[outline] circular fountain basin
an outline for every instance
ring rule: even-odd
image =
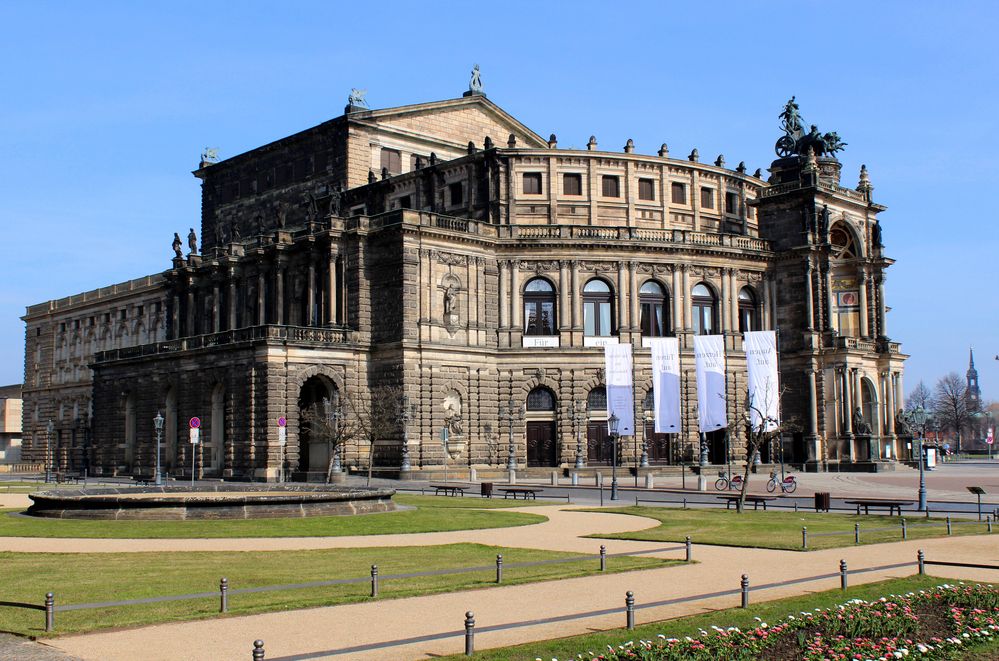
[[[61,489],[57,491],[39,492],[28,496],[34,502],[25,513],[32,516],[69,519],[135,520],[187,520],[242,519],[351,515],[391,511],[397,509],[392,497],[396,490],[385,488],[354,488],[319,485],[273,485],[222,484],[196,487],[181,486]]]

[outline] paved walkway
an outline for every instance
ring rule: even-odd
[[[841,557],[854,569],[915,560],[916,548],[925,548],[928,557],[999,564],[999,548],[994,537],[968,536],[807,552],[694,546],[695,564],[624,573],[393,600],[387,599],[355,604],[182,623],[59,638],[47,643],[65,652],[86,659],[116,660],[249,659],[254,638],[266,641],[267,659],[416,659],[462,651],[461,636],[426,640],[434,636],[462,630],[465,611],[474,610],[478,627],[527,623],[523,626],[476,634],[477,649],[570,635],[624,625],[623,612],[583,619],[551,622],[550,618],[591,610],[622,609],[626,590],[635,591],[636,604],[738,588],[741,574],[747,573],[754,585],[837,571]],[[466,541],[557,550],[591,551],[602,542],[610,552],[662,546],[640,541],[579,539],[578,534],[642,529],[655,523],[648,519],[614,514],[574,512],[563,506],[524,508],[551,517],[546,524],[508,529],[370,537],[295,540],[334,546],[435,544]],[[638,611],[638,623],[737,605],[737,595],[698,602]],[[753,601],[768,600],[836,587],[838,579],[827,580],[753,593]],[[159,551],[166,541],[201,549],[199,543],[245,544],[244,548],[278,548],[258,545],[287,540],[148,540]],[[999,580],[999,573],[934,567],[931,573],[942,577]],[[914,573],[914,567],[850,576],[854,584]],[[146,540],[72,540],[77,551],[88,550],[80,544],[108,544],[122,550]],[[386,648],[388,642],[424,639]]]

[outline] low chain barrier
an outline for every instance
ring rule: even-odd
[[[757,585],[752,585],[748,574],[741,575],[738,587],[719,591],[646,603],[637,603],[633,591],[626,591],[624,602],[624,625],[629,631],[636,627],[636,612],[640,610],[728,597],[739,597],[739,606],[747,609],[750,605],[750,593],[759,591],[786,587],[798,584],[839,578],[842,591],[848,589],[848,576],[859,574],[915,567],[917,575],[926,575],[926,566],[934,565],[994,570],[999,570],[999,566],[981,564],[926,560],[923,550],[918,550],[916,562],[911,561],[853,569],[849,569],[845,560],[839,560],[838,570],[834,572]],[[307,659],[385,649],[406,645],[464,636],[464,654],[469,657],[474,655],[476,633],[487,633],[617,614],[621,614],[622,608],[606,608],[545,618],[487,626],[477,628],[474,613],[470,611],[465,613],[464,629],[397,640],[362,645],[346,648],[326,650],[299,655],[275,657],[270,661],[303,661]],[[253,642],[252,661],[265,661],[264,643],[261,639]]]
[[[40,610],[45,612],[45,630],[50,632],[55,630],[55,613],[63,612],[132,606],[176,601],[215,598],[219,599],[219,613],[227,613],[229,609],[229,600],[232,595],[249,594],[355,584],[370,583],[370,598],[378,598],[380,584],[385,581],[437,576],[457,575],[495,570],[496,584],[502,584],[504,577],[504,570],[589,561],[594,559],[594,555],[583,555],[525,562],[504,563],[502,554],[497,554],[495,565],[487,565],[412,572],[387,575],[379,575],[378,565],[371,565],[369,576],[297,583],[231,589],[228,578],[222,577],[217,591],[150,597],[135,599],[73,604],[56,604],[54,592],[47,593],[43,604],[8,601],[0,601],[0,607],[7,607]],[[605,546],[601,545],[597,556],[599,571],[606,571],[608,558],[619,558],[677,551],[685,551],[685,561],[690,562],[692,558],[692,548],[689,536],[683,545],[607,554]]]

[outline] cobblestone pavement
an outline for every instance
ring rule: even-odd
[[[15,661],[82,661],[79,657],[71,656],[64,652],[51,646],[24,638],[7,634],[0,634],[0,659]]]

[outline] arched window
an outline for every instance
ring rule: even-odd
[[[656,281],[650,280],[643,284],[639,292],[639,298],[641,310],[641,331],[643,336],[652,337],[662,337],[670,334],[670,319],[665,291],[662,285]]]
[[[759,308],[756,297],[752,290],[747,287],[743,287],[740,291],[738,297],[739,321],[739,331],[742,333],[760,330],[760,319]]]
[[[856,257],[858,253],[852,232],[838,222],[830,231],[829,239],[832,249],[832,257],[842,259],[851,259]]]
[[[592,415],[606,415],[607,407],[607,398],[605,386],[597,386],[590,390],[587,399],[587,411]]]
[[[543,278],[534,278],[527,283],[524,290],[524,335],[556,335],[556,296],[554,287],[549,281]]]
[[[530,391],[527,398],[527,411],[555,411],[555,398],[552,392],[546,388],[542,387],[538,387]]]
[[[583,294],[584,335],[589,336],[609,336],[613,333],[612,312],[613,295],[607,282],[599,279],[592,279],[584,285]]]
[[[699,283],[692,289],[692,329],[695,335],[711,335],[716,327],[716,298],[711,289],[703,283]]]

